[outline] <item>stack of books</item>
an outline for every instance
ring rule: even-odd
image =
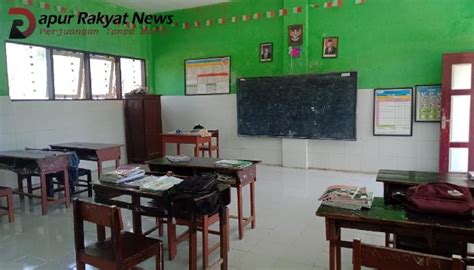
[[[373,193],[367,191],[366,187],[362,187],[346,185],[332,185],[334,186],[329,186],[319,199],[322,203],[322,205],[325,205],[342,208],[353,210],[359,210],[363,208],[371,208],[373,200]]]
[[[176,185],[182,182],[184,180],[171,176],[160,176],[162,177],[150,175],[143,178],[124,183],[130,186],[132,186],[141,189],[153,191],[162,191],[167,190]]]
[[[106,182],[118,184],[123,183],[129,182],[144,177],[145,173],[144,169],[140,169],[140,166],[136,165],[122,165],[115,169],[114,171],[102,174],[99,180],[102,182]]]
[[[218,167],[237,168],[244,168],[248,166],[252,165],[252,162],[243,160],[220,160],[215,162]]]

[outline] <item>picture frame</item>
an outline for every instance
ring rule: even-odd
[[[322,43],[322,58],[337,58],[338,54],[339,44],[339,38],[337,37],[324,37]]]
[[[231,94],[231,56],[217,56],[219,57],[199,58],[184,60],[184,78],[185,94],[186,96],[197,95],[212,95]],[[212,69],[212,73],[208,71]]]
[[[267,42],[265,43],[261,43],[260,45],[259,54],[259,58],[261,63],[270,62],[272,62],[273,58],[273,43],[271,42]]]
[[[373,136],[413,136],[413,87],[399,87],[397,88],[382,88],[374,89],[373,127]]]
[[[303,24],[298,24],[294,25],[289,25],[288,28],[288,45],[291,46],[301,46],[303,43]]]
[[[435,123],[441,121],[441,84],[434,84],[432,85],[415,85],[415,122],[428,122]]]

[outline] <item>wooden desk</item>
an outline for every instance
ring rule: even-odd
[[[65,203],[66,207],[70,207],[70,195],[68,171],[69,161],[69,154],[61,152],[53,151],[27,150],[17,150],[13,151],[0,151],[0,169],[12,171],[18,174],[18,188],[13,192],[19,194],[22,199],[24,196],[41,198],[42,214],[46,215],[48,211],[48,205],[55,204]],[[64,175],[64,197],[56,199],[54,198],[49,198],[47,195],[46,175],[49,174],[57,173],[62,171]],[[30,193],[24,193],[23,188],[22,175],[26,174],[37,174],[40,178],[41,194],[40,196]]]
[[[149,165],[151,171],[164,172],[171,171],[177,175],[190,176],[202,173],[211,172],[216,172],[235,177],[235,183],[228,183],[237,190],[237,200],[238,212],[237,216],[231,216],[229,217],[238,219],[239,239],[243,239],[245,227],[250,224],[253,230],[256,226],[255,186],[257,173],[256,168],[257,164],[261,161],[252,161],[252,165],[244,168],[226,168],[217,166],[215,162],[223,159],[211,158],[192,158],[192,160],[188,162],[180,162],[174,163],[169,161],[165,158],[160,158],[145,162]],[[242,188],[250,184],[250,217],[244,217],[243,209]]]
[[[409,187],[418,185],[420,184],[438,182],[444,182],[466,187],[470,189],[472,194],[474,195],[474,180],[469,180],[467,174],[456,173],[442,174],[431,172],[405,171],[395,170],[380,170],[375,181],[384,183],[384,198],[386,203],[395,203],[392,199],[392,194],[395,192],[405,192]]]
[[[170,218],[167,208],[169,204],[163,196],[163,192],[153,192],[145,191],[122,185],[117,185],[102,183],[98,183],[93,186],[95,193],[95,202],[111,205],[131,210],[133,217],[133,229],[135,234],[142,234],[141,215],[149,216],[162,217]],[[228,258],[229,242],[227,216],[228,211],[227,206],[230,202],[230,190],[229,186],[220,184],[219,187],[222,204],[219,211],[220,241],[221,245],[220,254],[220,263],[223,270],[228,269]],[[197,220],[200,216],[195,209],[189,209],[191,214],[189,232],[189,269],[193,270],[197,269]],[[105,228],[98,226],[98,239],[105,239]],[[154,204],[142,204],[140,199],[150,199],[154,200]],[[128,201],[113,199],[120,196],[126,196],[131,199]]]
[[[160,135],[162,143],[162,148],[163,156],[167,155],[166,154],[166,143],[176,143],[177,149],[177,155],[180,155],[180,144],[195,144],[194,151],[194,156],[197,157],[199,156],[199,146],[203,144],[208,144],[208,147],[211,147],[212,137],[208,136],[202,137],[199,133],[195,133],[173,134],[175,133],[169,134],[165,133]]]
[[[352,238],[345,242],[341,238],[341,229],[346,228],[369,231],[390,233],[416,237],[422,237],[427,240],[432,251],[436,254],[437,243],[445,241],[456,242],[463,244],[474,242],[474,224],[472,219],[455,219],[423,214],[419,214],[408,212],[400,205],[388,205],[384,203],[383,198],[375,198],[371,210],[351,210],[321,205],[317,210],[316,215],[325,218],[326,224],[326,238],[329,242],[329,270],[341,270],[341,247],[352,248]],[[473,265],[474,261],[471,257],[465,260],[467,264]],[[457,254],[467,257],[467,250],[463,250],[465,254]]]
[[[96,161],[98,166],[98,178],[103,172],[102,162],[114,160],[116,169],[120,164],[120,149],[121,145],[114,144],[94,143],[72,142],[70,143],[54,144],[50,145],[51,148],[56,150],[63,149],[76,152],[80,160],[92,161]]]

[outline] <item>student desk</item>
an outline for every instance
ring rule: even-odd
[[[345,242],[341,238],[341,228],[347,228],[361,230],[398,234],[416,237],[422,237],[427,240],[431,249],[435,249],[437,243],[448,241],[465,244],[474,242],[474,224],[472,219],[455,219],[408,212],[401,205],[389,204],[385,204],[383,198],[375,198],[371,209],[367,210],[351,210],[321,205],[317,210],[316,215],[325,218],[326,228],[326,238],[329,242],[329,270],[341,270],[341,247],[352,248],[352,238]],[[474,265],[474,260],[471,258],[465,258],[466,265]],[[464,254],[458,254],[467,257],[467,252],[465,249]]]
[[[468,187],[474,196],[474,180],[469,180],[467,174],[455,173],[441,174],[433,172],[404,171],[397,170],[379,170],[376,180],[378,182],[382,182],[384,186],[384,198],[386,203],[393,203],[392,196],[393,192],[405,192],[409,187],[418,185],[419,184],[441,182],[449,183],[461,186]]]
[[[141,216],[169,217],[167,214],[171,212],[166,208],[169,204],[163,196],[163,192],[153,192],[141,190],[130,186],[104,183],[97,183],[93,185],[95,193],[95,202],[104,204],[113,205],[130,210],[132,211],[133,223],[133,231],[137,234],[142,234]],[[221,245],[219,262],[221,265],[221,269],[228,269],[228,254],[229,246],[227,205],[230,204],[230,189],[228,185],[221,184],[218,186],[221,199],[221,204],[219,212],[220,240]],[[189,269],[193,270],[197,269],[197,220],[199,216],[195,209],[189,209],[190,216],[191,224],[189,228]],[[105,239],[105,228],[98,225],[98,239]],[[142,204],[141,199],[155,200],[153,204]],[[122,196],[126,196],[130,200],[123,200],[113,199]]]
[[[164,133],[160,135],[162,143],[162,148],[163,156],[167,155],[166,154],[166,143],[176,143],[177,149],[177,155],[180,155],[180,144],[195,144],[194,152],[194,156],[197,157],[199,156],[199,146],[203,144],[208,144],[208,147],[211,147],[212,136],[202,136],[198,133],[185,133],[181,134],[171,133]]]
[[[102,162],[114,160],[116,169],[120,164],[120,145],[115,144],[93,143],[73,142],[69,142],[71,143],[53,144],[49,146],[54,150],[64,149],[70,151],[74,151],[78,155],[79,159],[89,161],[96,161],[98,166],[98,178],[103,173]]]
[[[252,165],[242,168],[232,168],[217,166],[215,162],[223,159],[211,158],[192,158],[192,160],[187,162],[171,162],[164,158],[159,158],[145,162],[149,165],[151,171],[161,172],[166,173],[167,171],[171,171],[177,175],[190,176],[201,173],[211,172],[215,172],[230,176],[236,181],[228,184],[237,189],[237,202],[238,212],[237,216],[231,216],[229,217],[238,219],[239,239],[243,239],[245,227],[250,224],[253,230],[256,226],[256,213],[255,198],[256,168],[257,164],[261,161],[252,161]],[[250,184],[250,217],[244,217],[243,209],[242,188]]]
[[[53,151],[29,150],[16,150],[12,151],[0,151],[0,169],[12,171],[18,174],[18,189],[15,190],[15,193],[20,195],[20,199],[25,196],[32,197],[41,198],[42,215],[46,215],[48,211],[48,205],[55,204],[65,203],[66,207],[70,207],[70,198],[69,179],[68,175],[69,157],[68,153]],[[57,173],[62,171],[64,174],[64,187],[64,197],[56,199],[47,197],[46,182],[46,175],[49,174]],[[30,193],[25,193],[23,189],[22,175],[26,174],[31,175],[38,175],[40,178],[41,194],[40,196]]]

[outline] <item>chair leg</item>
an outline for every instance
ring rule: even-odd
[[[244,235],[244,230],[243,225],[244,227],[243,212],[242,191],[242,187],[243,186],[239,185],[237,187],[237,200],[238,212],[237,216],[238,220],[238,224],[239,240],[242,240]]]
[[[163,250],[161,242],[159,247],[158,252],[155,259],[155,269],[158,270],[162,270],[164,269],[163,262]]]
[[[177,247],[176,230],[176,226],[177,225],[173,224],[173,218],[169,217],[167,220],[168,241],[169,258],[168,258],[170,261],[174,259],[177,253]]]
[[[202,219],[202,247],[203,265],[203,269],[207,269],[209,264],[209,242],[208,225],[209,227],[208,220],[208,216],[206,215],[204,215]]]
[[[87,182],[88,196],[89,198],[92,197],[92,175],[91,171],[89,171],[86,176],[87,176]]]
[[[11,193],[7,195],[7,203],[8,213],[9,223],[13,223],[14,221],[14,212],[13,201],[13,197]]]
[[[32,178],[33,177],[29,176],[26,178],[27,182],[27,189],[28,193],[32,194],[33,193],[32,182]]]
[[[78,261],[76,261],[76,269],[79,270],[85,270],[85,264]]]
[[[18,174],[17,178],[18,186],[19,196],[20,200],[24,200],[24,196],[23,191],[24,193],[23,184],[23,178],[22,176]]]
[[[158,218],[157,217],[156,222],[158,226],[158,229],[159,237],[163,237],[164,233],[164,229],[163,224],[164,222],[163,218]]]

